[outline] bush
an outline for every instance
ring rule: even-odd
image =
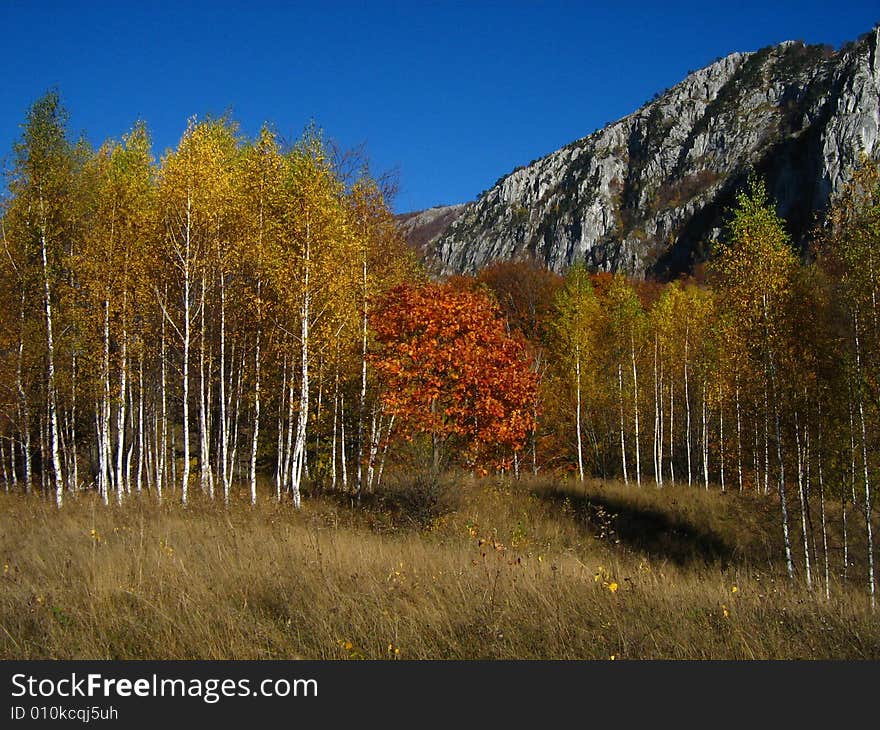
[[[423,469],[399,476],[389,481],[387,489],[381,499],[398,517],[410,522],[420,528],[428,527],[435,519],[456,510],[459,502],[459,497],[454,480],[447,475],[437,474],[433,469]]]

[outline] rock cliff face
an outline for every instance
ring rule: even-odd
[[[735,53],[694,73],[629,116],[505,176],[476,201],[454,211],[454,219],[439,236],[426,240],[425,256],[443,273],[471,273],[493,260],[534,257],[559,272],[579,260],[596,269],[665,278],[684,272],[703,260],[723,227],[725,211],[751,171],[763,176],[795,240],[800,242],[864,152],[875,157],[880,151],[880,27],[840,49],[787,42],[752,53]]]

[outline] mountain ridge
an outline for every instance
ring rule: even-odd
[[[668,278],[690,271],[705,258],[722,229],[726,210],[750,173],[762,175],[797,243],[802,243],[834,192],[840,189],[863,152],[875,158],[880,149],[880,26],[838,49],[789,40],[757,51],[732,53],[692,73],[632,113],[503,176],[473,202],[447,209],[441,227],[438,216],[429,216],[433,229],[421,239],[422,254],[431,270],[441,274],[472,273],[495,260],[536,259],[559,273],[578,260],[595,270],[621,271],[634,276]],[[419,230],[417,214],[411,214],[408,237]]]

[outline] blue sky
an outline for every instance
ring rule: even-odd
[[[602,3],[582,2],[309,2],[131,2],[0,0],[2,83],[0,87],[0,155],[7,156],[29,105],[51,86],[58,89],[71,114],[71,129],[98,144],[107,137],[120,137],[138,118],[148,121],[157,155],[176,144],[189,116],[230,112],[251,135],[267,120],[286,138],[293,140],[312,119],[345,148],[364,144],[375,171],[397,170],[400,190],[395,206],[399,212],[472,199],[502,175],[636,109],[651,96],[719,56],[792,39],[838,46],[869,30],[880,18],[880,6],[875,2]]]

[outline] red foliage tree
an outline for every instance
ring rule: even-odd
[[[463,465],[484,470],[486,466],[507,466],[534,427],[533,408],[537,392],[537,380],[522,341],[507,335],[504,321],[496,307],[484,293],[438,284],[419,286],[403,285],[392,289],[373,306],[370,320],[377,344],[370,358],[384,386],[383,401],[385,406],[405,427],[403,433],[408,440],[421,433],[432,438],[434,467],[438,469],[444,444],[455,445]]]

